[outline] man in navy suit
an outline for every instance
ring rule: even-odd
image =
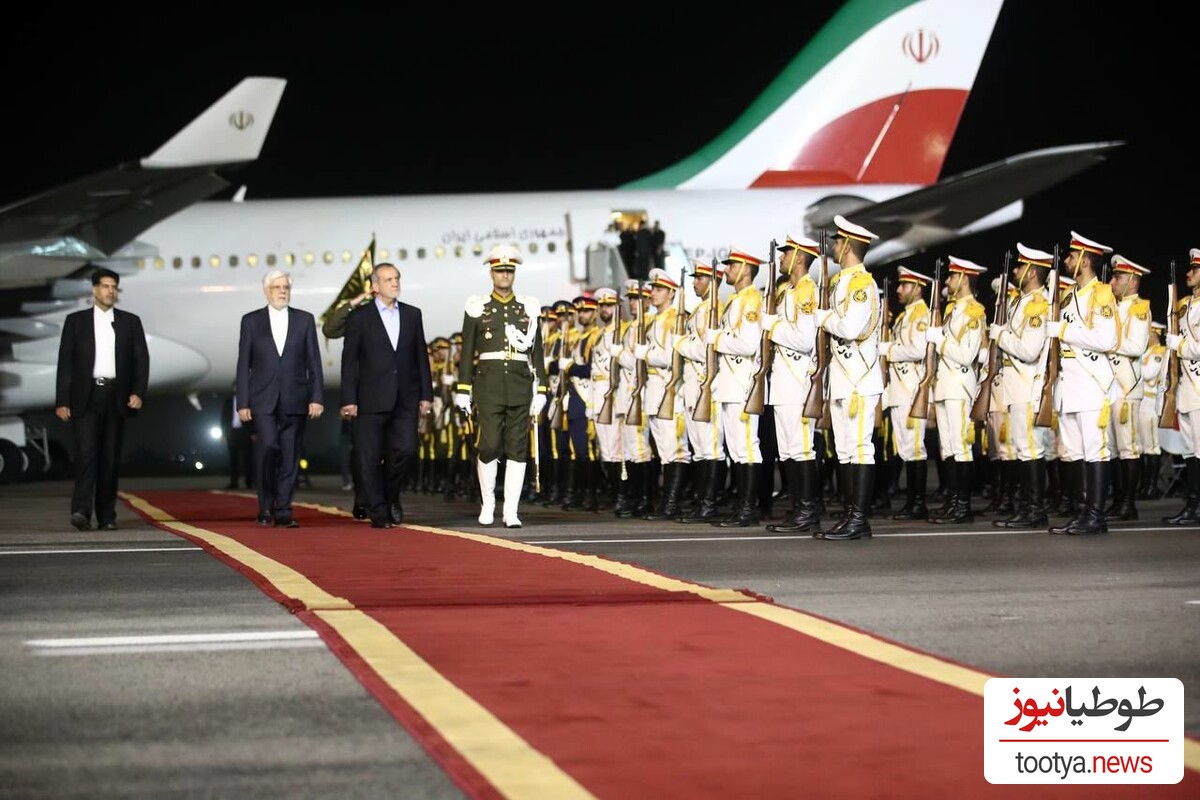
[[[342,417],[358,419],[354,429],[354,442],[368,513],[373,528],[390,528],[404,521],[399,495],[408,468],[417,451],[417,428],[419,417],[432,407],[432,380],[421,311],[414,306],[397,301],[400,291],[400,271],[389,262],[375,265],[371,278],[374,300],[353,310],[347,320],[341,367]]]
[[[252,423],[256,439],[255,462],[259,507],[258,524],[284,528],[300,527],[293,517],[292,502],[298,471],[298,448],[302,440],[307,419],[317,419],[323,411],[324,382],[314,317],[311,313],[289,307],[292,279],[283,270],[271,270],[263,278],[263,288],[269,305],[244,315],[241,321],[236,379],[236,394],[243,405],[237,411],[243,423]]]
[[[116,502],[121,441],[125,419],[139,411],[148,385],[149,352],[140,317],[115,308],[119,279],[118,273],[102,268],[92,274],[94,307],[70,314],[65,318],[58,353],[55,412],[59,419],[70,424],[75,438],[75,483],[71,506],[71,524],[79,530],[90,530],[93,505],[100,530],[116,530]]]

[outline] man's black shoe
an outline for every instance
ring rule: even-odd
[[[292,518],[279,518],[274,521],[274,527],[279,528],[298,528],[300,527],[299,523]]]
[[[71,525],[80,531],[86,531],[91,530],[91,525],[88,517],[79,512],[73,512],[70,517]]]
[[[403,523],[404,519],[404,514],[402,506],[398,503],[392,503],[389,507],[390,520],[395,525],[399,525]]]
[[[371,527],[379,529],[390,529],[395,527],[389,519],[377,519],[371,521]]]
[[[99,530],[110,531],[119,529],[115,521],[110,521],[100,524],[98,527]]]
[[[355,505],[352,510],[352,515],[355,520],[364,520],[368,518],[368,513],[365,505]]]
[[[260,512],[257,516],[256,520],[258,525],[268,526],[273,524],[272,516],[268,513],[264,513]]]

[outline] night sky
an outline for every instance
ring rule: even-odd
[[[109,6],[68,12],[51,4],[18,13],[11,22],[5,54],[8,148],[0,166],[0,203],[6,204],[80,175],[148,154],[246,74],[283,76],[290,81],[260,160],[232,177],[249,185],[248,198],[609,188],[673,163],[713,138],[735,119],[836,9],[837,2],[810,2],[786,20],[773,9],[689,9],[687,16],[652,10],[568,25],[561,10],[432,8],[426,20],[395,14],[278,13],[271,18],[197,11],[210,17],[177,28],[142,18],[121,20]],[[1128,142],[1107,163],[1029,200],[1024,220],[957,243],[947,251],[995,267],[1016,240],[1049,250],[1075,229],[1160,272],[1200,243],[1200,227],[1187,189],[1198,180],[1196,138],[1185,122],[1200,73],[1188,53],[1190,27],[1179,17],[1152,15],[1153,3],[1127,4],[1121,13],[1087,16],[1090,6],[1008,0],[1000,18],[943,171],[944,177],[1039,147],[1104,140]],[[915,259],[915,268],[929,268],[936,253]],[[1078,10],[1042,11],[1061,4]]]

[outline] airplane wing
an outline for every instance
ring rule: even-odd
[[[257,159],[287,82],[277,78],[253,77],[243,80],[148,157],[76,180],[0,209],[0,288],[35,286],[68,274],[89,260],[103,259],[135,239],[139,233],[190,205],[213,195],[230,184],[217,171],[251,162]]]
[[[847,196],[832,198],[809,209],[806,215],[806,227],[816,231],[831,226],[833,214],[852,215],[854,220],[889,241],[888,258],[901,257],[937,241],[945,241],[947,232],[967,230],[975,223],[1025,198],[1059,183],[1104,161],[1110,153],[1125,143],[1117,141],[1062,146],[1027,152],[944,179],[935,184],[877,203]]]

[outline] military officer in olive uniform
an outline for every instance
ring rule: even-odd
[[[512,292],[516,267],[522,262],[518,250],[510,245],[495,245],[484,262],[489,268],[494,287],[488,297],[472,296],[466,300],[462,332],[463,340],[455,405],[468,412],[474,399],[478,427],[477,466],[482,498],[479,524],[488,526],[494,522],[496,477],[501,454],[506,458],[504,485],[503,523],[509,528],[521,528],[517,513],[530,446],[530,417],[536,417],[545,406],[547,386],[539,325],[539,304],[535,298],[517,296]]]

